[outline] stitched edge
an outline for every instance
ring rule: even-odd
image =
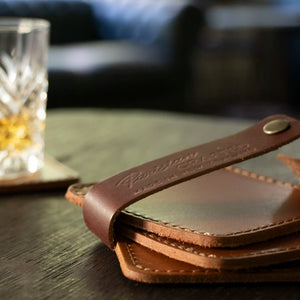
[[[220,271],[216,269],[209,269],[201,268],[190,270],[186,270],[182,269],[178,270],[168,270],[152,269],[144,267],[140,264],[137,263],[137,259],[131,245],[126,242],[126,248],[129,255],[132,261],[133,265],[139,269],[140,269],[147,272],[157,272],[168,274],[172,273],[191,274],[197,274],[199,275],[209,273],[212,275],[220,274],[224,271]],[[260,272],[264,272],[267,271],[269,272],[273,270],[273,268],[267,267],[259,267]],[[251,269],[246,269],[248,274],[255,274],[255,269],[258,269],[256,268],[253,269],[249,268]],[[228,273],[237,274],[239,273],[234,270],[227,270],[224,272]]]
[[[126,244],[126,248],[132,262],[135,267],[141,270],[149,272],[162,273],[188,273],[186,274],[193,273],[212,273],[216,274],[220,272],[217,270],[211,269],[207,269],[201,268],[190,270],[186,270],[182,269],[178,270],[171,270],[169,269],[165,270],[157,269],[153,269],[142,266],[142,265],[137,259],[133,249],[131,245],[127,243]]]
[[[130,257],[131,261],[135,267],[140,268],[138,269],[143,269],[143,266],[142,266],[136,262],[136,257],[131,246],[131,244],[130,246],[127,242],[126,244],[126,247]]]
[[[275,179],[262,175],[252,172],[250,172],[241,168],[230,166],[229,166],[225,168],[226,171],[230,171],[243,176],[248,177],[262,181],[272,184],[275,184],[280,186],[292,188],[296,189],[300,189],[300,186],[295,184],[291,184],[291,183]]]
[[[263,181],[270,184],[274,184],[278,185],[282,187],[294,188],[299,190],[300,186],[279,180],[278,180],[252,172],[247,171],[237,167],[229,166],[223,169],[243,176],[258,180]],[[202,232],[167,222],[160,220],[126,209],[122,213],[140,218],[141,219],[148,220],[154,222],[158,224],[177,229],[180,229],[188,232],[195,233],[202,235],[219,237],[224,235],[213,234],[206,232]],[[241,234],[255,232],[260,230],[294,222],[300,220],[300,216],[262,226],[253,228],[248,230],[240,231],[226,234],[225,236],[231,236],[235,236]]]
[[[143,235],[159,242],[175,248],[200,256],[208,258],[217,258],[226,259],[228,258],[233,259],[238,258],[236,259],[245,258],[256,256],[263,254],[279,253],[289,251],[296,250],[300,250],[300,246],[296,247],[278,248],[276,250],[274,249],[258,251],[252,253],[247,255],[227,256],[220,256],[213,254],[209,254],[193,250],[193,247],[187,247],[183,245],[179,245],[176,243],[169,242],[168,240],[164,239],[161,238],[153,234],[148,234],[150,233],[143,232]]]

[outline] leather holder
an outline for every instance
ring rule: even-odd
[[[182,151],[142,165],[116,175],[98,184],[74,185],[69,188],[66,196],[70,201],[83,206],[84,219],[89,229],[111,248],[116,250],[124,274],[131,279],[150,282],[171,282],[171,279],[160,281],[159,276],[147,274],[141,269],[140,276],[131,276],[130,265],[127,255],[134,261],[134,254],[125,250],[134,241],[139,254],[146,248],[151,250],[152,257],[162,256],[178,263],[189,264],[205,270],[218,270],[218,274],[271,266],[300,259],[300,240],[297,233],[300,229],[300,186],[280,181],[243,170],[232,166],[232,164],[264,154],[292,141],[300,137],[300,122],[287,116],[277,115],[264,119],[248,129],[228,137]],[[292,169],[299,176],[299,160],[282,155],[278,158]],[[281,119],[288,125],[283,130],[267,132],[266,126]],[[204,277],[194,281],[219,281],[215,277]],[[191,278],[185,277],[181,282],[194,282]],[[252,281],[247,277],[237,277],[244,281]],[[299,276],[292,280],[300,280]]]

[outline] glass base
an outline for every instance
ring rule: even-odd
[[[40,170],[43,166],[44,162],[44,157],[43,153],[36,153],[32,151],[28,150],[29,151],[24,151],[19,153],[15,153],[12,155],[8,155],[6,151],[0,151],[0,180],[11,180],[28,175],[33,174]]]

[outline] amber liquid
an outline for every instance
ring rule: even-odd
[[[6,118],[0,119],[0,151],[6,151],[10,152],[19,151],[23,151],[27,148],[32,146],[33,144],[31,137],[32,132],[34,129],[32,125],[32,122],[30,114],[25,112],[20,112],[19,114],[13,115]]]

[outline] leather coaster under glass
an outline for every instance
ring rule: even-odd
[[[64,188],[70,185],[79,181],[79,177],[77,172],[69,168],[56,160],[56,159],[47,155],[45,157],[44,167],[36,173],[14,179],[11,179],[0,181],[0,194],[37,191],[46,190],[52,190],[57,189]]]

